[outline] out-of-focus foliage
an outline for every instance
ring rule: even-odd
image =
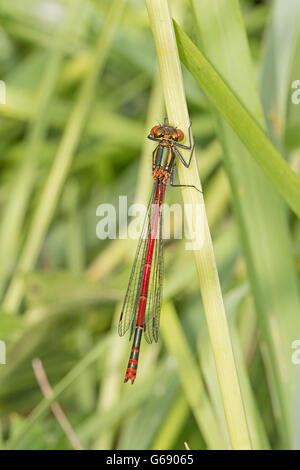
[[[151,142],[144,144],[148,129],[163,117],[163,106],[154,48],[144,3],[136,0],[114,2],[106,0],[0,0],[0,79],[6,83],[6,104],[0,105],[0,299],[0,337],[7,345],[7,365],[0,365],[0,447],[31,449],[69,449],[71,445],[50,410],[50,403],[44,399],[33,371],[32,360],[40,357],[54,391],[83,447],[102,449],[183,449],[185,440],[191,449],[228,447],[228,436],[192,257],[179,239],[165,242],[165,273],[161,336],[157,345],[143,344],[138,376],[134,386],[122,384],[129,351],[128,338],[118,338],[116,327],[136,245],[136,241],[119,239],[111,240],[100,240],[96,237],[97,207],[103,203],[113,204],[119,216],[119,195],[128,195],[128,203],[147,200],[151,183]],[[272,234],[276,242],[270,244],[270,222],[276,210],[269,202],[269,183],[259,182],[259,194],[263,210],[257,210],[250,200],[239,203],[243,190],[236,179],[239,169],[227,159],[223,168],[223,152],[234,152],[233,136],[224,134],[216,124],[216,115],[192,76],[184,69],[184,82],[197,146],[198,163],[238,369],[241,387],[254,446],[258,448],[299,448],[300,393],[295,393],[297,367],[291,363],[292,351],[291,339],[300,340],[298,312],[272,308],[277,297],[288,308],[296,304],[297,288],[285,279],[295,279],[300,265],[300,223],[287,209],[284,214],[284,229]],[[299,106],[291,104],[291,82],[300,78],[299,61],[300,44],[299,33],[300,10],[294,1],[259,2],[244,0],[239,3],[246,31],[270,137],[296,171],[300,169]],[[197,23],[191,1],[168,0],[175,19],[207,56],[212,52],[204,41],[214,41],[214,35],[204,37],[214,19],[201,15],[202,26]],[[171,187],[166,198],[170,203],[182,201],[180,192]],[[282,262],[277,252],[281,245],[291,260]],[[240,53],[238,48],[227,49],[228,56]],[[284,74],[278,73],[283,57],[286,69]],[[226,24],[240,21],[235,17],[226,17]],[[283,33],[281,17],[289,34]],[[296,271],[285,273],[286,265]],[[255,103],[249,101],[247,108],[251,110]],[[276,263],[268,264],[273,256]],[[264,262],[267,275],[263,276]]]

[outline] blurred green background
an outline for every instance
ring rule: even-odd
[[[127,194],[129,202],[147,202],[151,185],[151,142],[145,142],[149,129],[164,117],[163,99],[145,3],[137,0],[0,0],[0,78],[6,84],[6,103],[0,106],[0,300],[0,339],[6,343],[6,365],[0,365],[0,447],[24,449],[183,449],[186,441],[191,449],[229,448],[228,437],[192,254],[184,249],[184,241],[171,239],[165,242],[165,271],[161,334],[158,344],[143,344],[137,380],[134,386],[122,384],[130,347],[128,337],[118,338],[117,324],[136,245],[135,240],[98,240],[96,208],[102,203],[115,204],[118,213],[118,197]],[[182,70],[197,152],[198,164],[248,423],[253,446],[260,449],[300,448],[300,369],[292,361],[293,341],[300,340],[299,278],[300,262],[300,223],[282,202],[230,129],[220,120],[189,73]],[[248,109],[255,115],[259,92],[269,136],[296,172],[300,173],[300,105],[291,104],[292,82],[300,78],[300,6],[298,0],[283,1],[228,0],[229,9],[223,9],[224,2],[169,0],[171,12],[179,23],[230,84],[230,76],[222,67],[226,65],[239,80]],[[41,362],[53,389],[53,397],[62,407],[70,423],[66,435],[50,408],[50,402],[44,398],[37,380],[44,384]],[[180,190],[170,188],[167,202],[181,202]],[[248,92],[252,70],[254,91]]]

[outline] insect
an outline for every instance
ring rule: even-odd
[[[148,139],[158,143],[153,153],[152,171],[154,183],[142,231],[138,245],[120,317],[118,330],[121,337],[130,329],[130,339],[134,336],[131,351],[125,375],[124,382],[131,380],[132,385],[136,377],[141,341],[143,332],[148,343],[157,342],[158,338],[162,292],[163,261],[162,244],[162,209],[167,181],[170,180],[170,185],[177,187],[192,187],[202,192],[193,185],[186,185],[174,184],[174,172],[177,156],[187,169],[190,165],[194,150],[192,143],[190,125],[188,131],[189,145],[184,145],[180,143],[184,138],[184,134],[180,129],[170,126],[165,119],[164,125],[157,125],[151,129]],[[188,162],[183,158],[180,149],[190,150]]]

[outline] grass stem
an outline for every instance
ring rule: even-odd
[[[33,217],[27,238],[17,267],[17,271],[10,285],[3,303],[3,309],[8,312],[14,312],[18,309],[23,296],[24,286],[23,276],[32,269],[37,259],[40,249],[42,243],[52,218],[61,192],[69,171],[74,154],[76,150],[94,95],[99,75],[105,64],[112,40],[115,28],[120,18],[126,0],[115,0],[112,4],[96,46],[94,54],[91,59],[89,71],[81,86],[78,97],[68,122],[51,169],[44,186],[38,206]]]
[[[209,229],[202,195],[193,188],[184,188],[182,192],[185,205],[190,205],[193,209],[187,221],[191,233],[202,232],[202,248],[193,250],[199,278],[200,286],[217,372],[232,449],[251,449],[251,446],[243,404],[239,386],[226,317]],[[146,0],[150,23],[155,41],[165,101],[169,122],[174,125],[178,125],[187,135],[187,130],[190,123],[185,96],[178,53],[172,22],[166,0]],[[200,181],[194,157],[190,169],[184,169],[180,164],[178,170],[181,184],[200,186]],[[199,224],[196,215],[201,210],[201,220]],[[187,160],[187,153],[182,154]]]

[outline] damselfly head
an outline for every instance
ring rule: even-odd
[[[180,129],[167,125],[157,125],[152,128],[150,132],[150,135],[158,139],[167,139],[175,141],[182,141],[184,138],[184,134]]]

